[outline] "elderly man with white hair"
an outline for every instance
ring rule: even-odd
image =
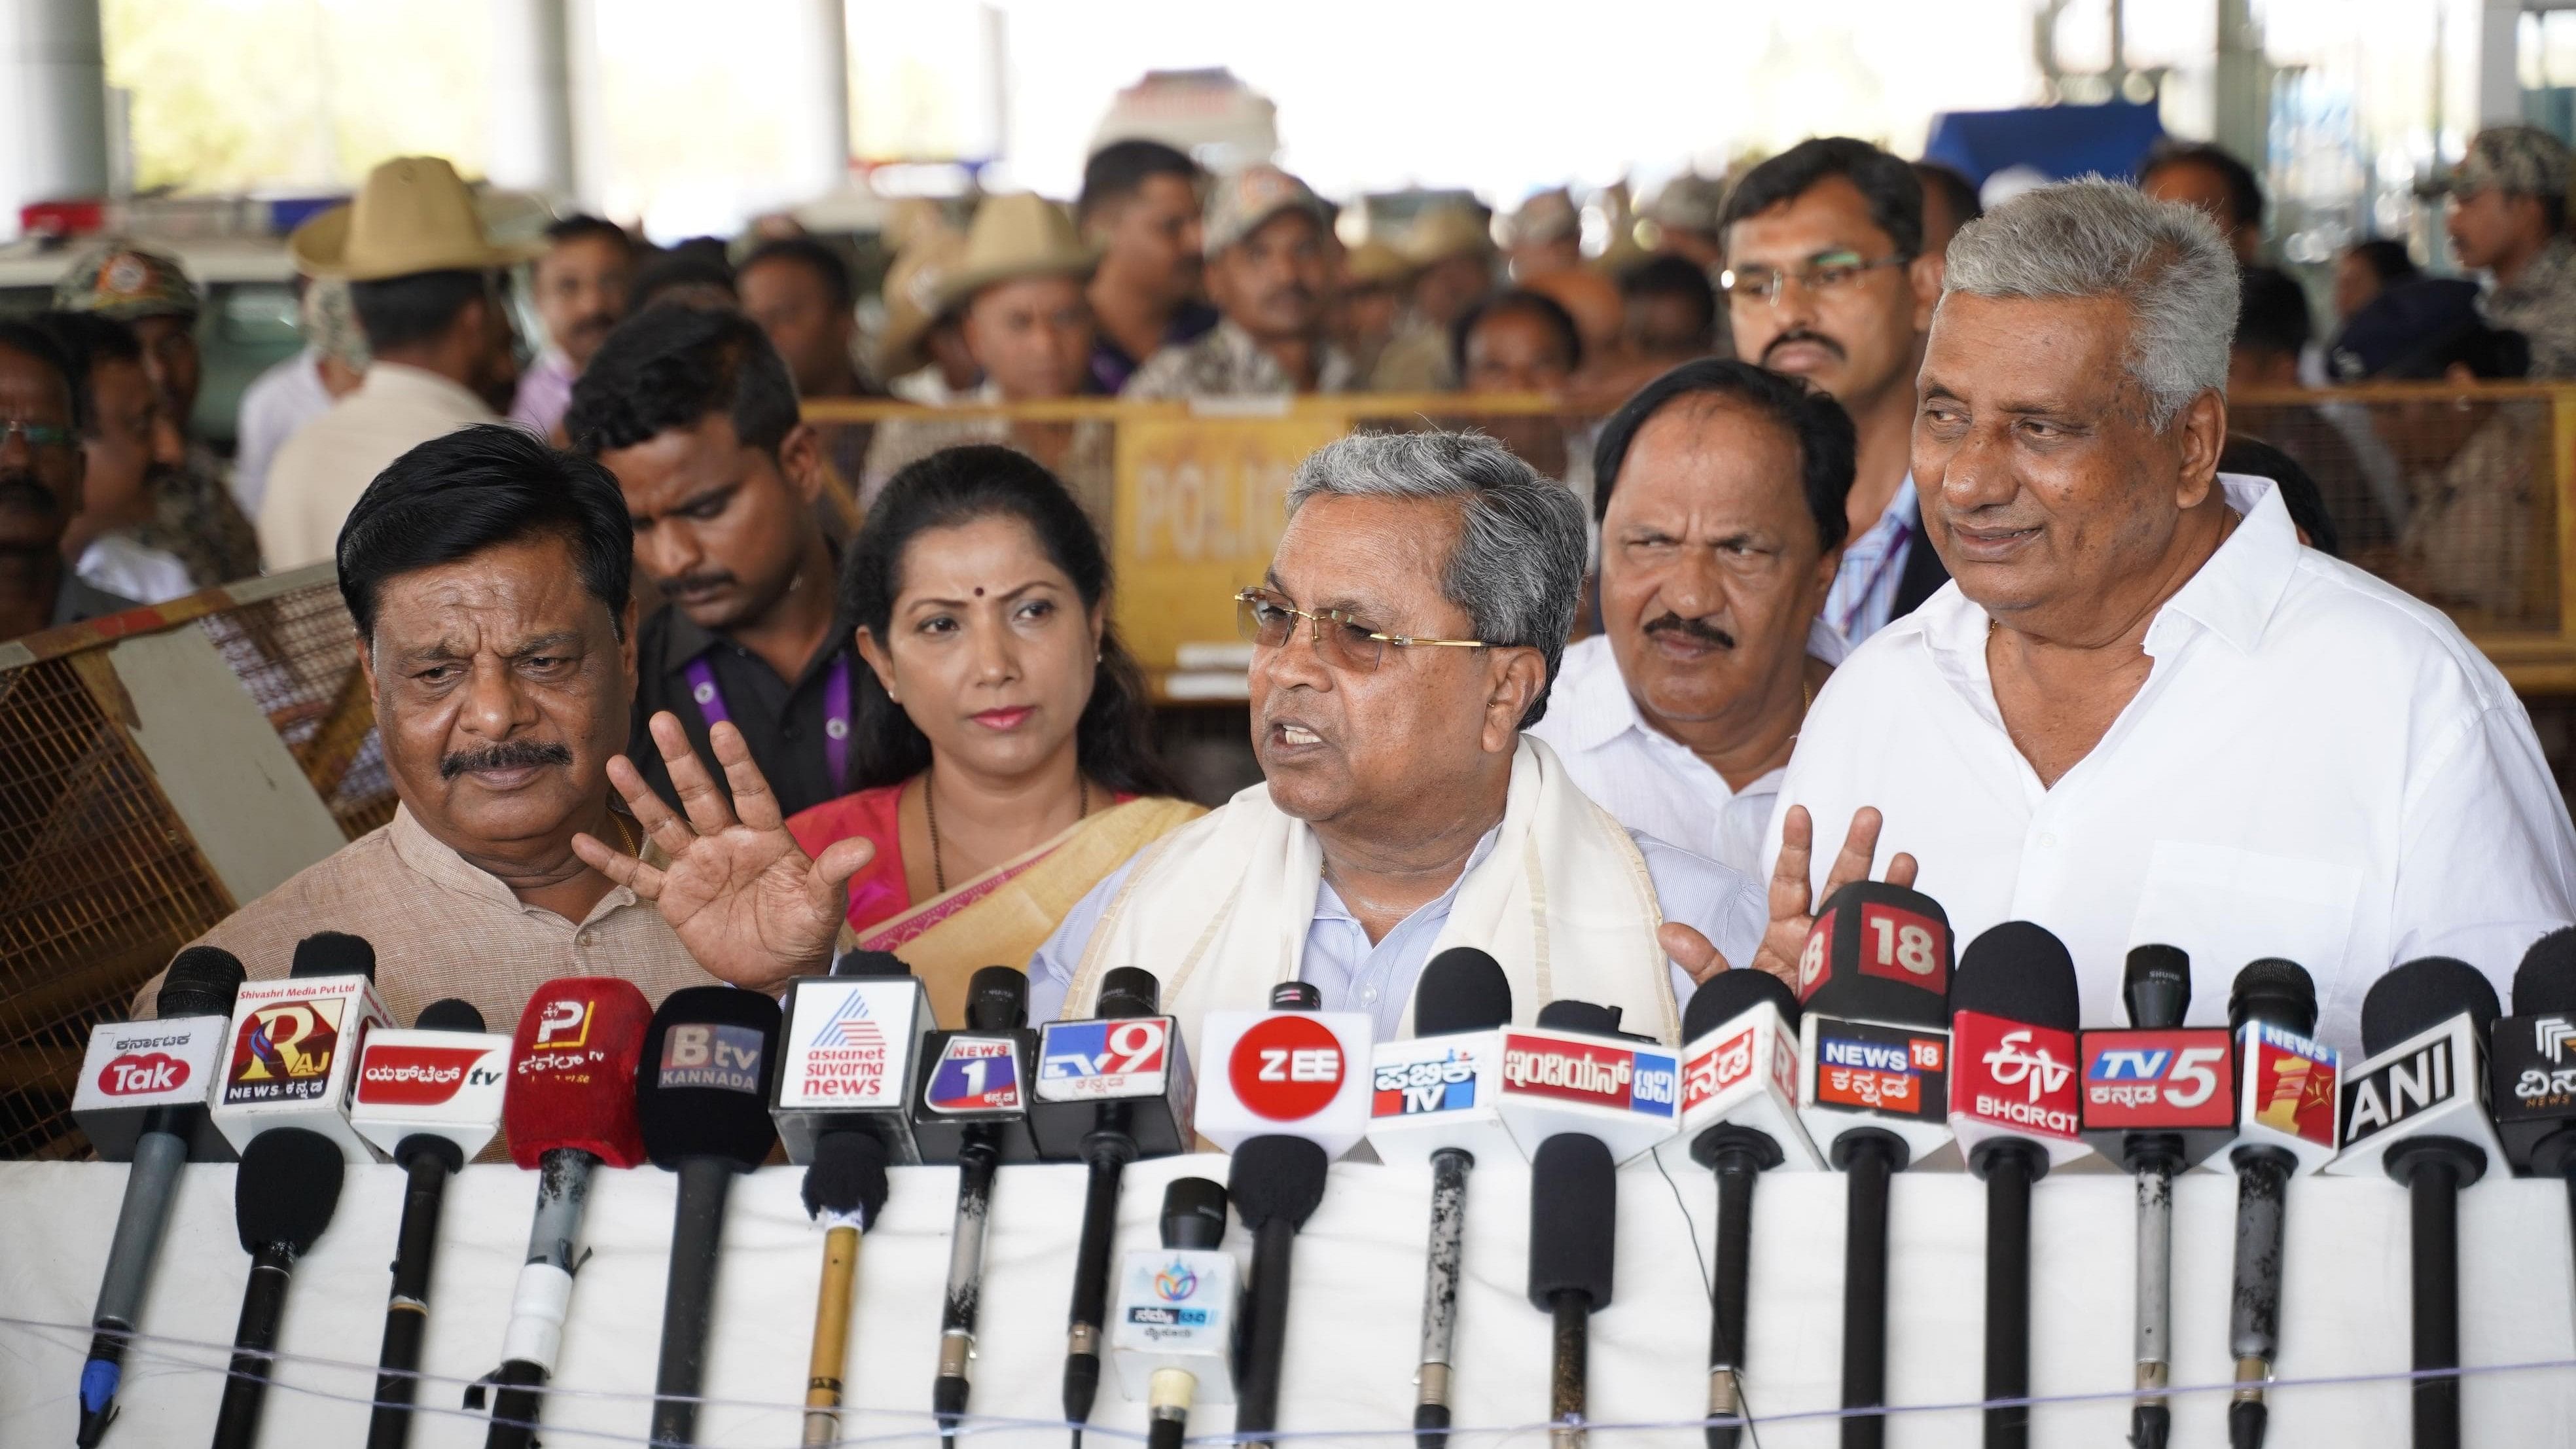
[[[1928,536],[1955,582],[1854,651],[1808,713],[1770,830],[1773,966],[1812,898],[1807,846],[1816,831],[1847,839],[1838,874],[1855,874],[1881,842],[1920,860],[1919,887],[1943,903],[1961,940],[2009,918],[2036,921],[2066,941],[2079,967],[2087,1025],[2118,1024],[2125,950],[2161,941],[2191,954],[2194,1023],[2222,1023],[2233,974],[2259,956],[2294,959],[2315,977],[2323,1039],[2356,1049],[2363,993],[2394,964],[2430,954],[2458,956],[2504,984],[2530,941],[2569,920],[2576,837],[2523,709],[2499,674],[2439,611],[2300,543],[2273,483],[2216,471],[2227,430],[2225,382],[2239,284],[2234,256],[2206,216],[2105,182],[2086,181],[2029,192],[1965,227],[1953,243],[1922,369],[1912,457]]]

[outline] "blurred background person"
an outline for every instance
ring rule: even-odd
[[[2309,371],[2313,337],[2312,317],[2306,293],[2296,280],[2277,268],[2258,264],[2241,269],[2238,319],[2230,350],[2228,385],[2231,427],[2277,448],[2300,465],[2301,479],[2313,494],[2319,480],[2330,480],[2331,494],[2322,506],[2346,521],[2358,549],[2395,540],[2396,522],[2374,496],[2365,479],[2364,466],[2346,432],[2350,419],[2338,419],[2322,402],[2254,399],[2245,394],[2300,389]]]
[[[344,279],[299,276],[296,281],[302,350],[264,370],[243,392],[237,423],[233,491],[243,510],[255,519],[264,499],[269,468],[279,447],[301,427],[358,387],[366,369],[369,354]]]
[[[2339,326],[2388,287],[2421,274],[2403,242],[2380,238],[2354,242],[2337,256],[2332,287],[2332,306]]]
[[[546,333],[545,343],[520,380],[509,418],[543,437],[560,442],[559,424],[570,399],[572,383],[625,313],[634,270],[634,243],[623,229],[596,216],[578,215],[557,220],[545,228],[546,248],[533,262],[528,279],[529,293]]]
[[[2313,339],[2313,322],[2306,294],[2295,279],[2277,268],[2259,265],[2244,268],[2240,280],[2240,309],[2230,354],[2229,390],[2231,394],[2247,388],[2294,388],[2301,385],[2302,361]]]
[[[1949,243],[1961,227],[1984,214],[1978,191],[1963,175],[1947,166],[1935,162],[1918,161],[1911,164],[1923,190],[1923,254],[1934,261],[1937,280]]]
[[[1724,255],[1721,224],[1726,187],[1724,180],[1685,172],[1666,182],[1640,212],[1654,227],[1654,251],[1682,258],[1711,276],[1723,266]]]
[[[2263,190],[2253,170],[2231,153],[2215,144],[2166,140],[2158,144],[2140,170],[2137,183],[2143,193],[2160,200],[2179,201],[2196,207],[2213,218],[2241,265],[2252,265],[2260,257],[2266,202]]]
[[[1617,284],[1623,307],[1623,338],[1632,363],[1659,373],[1684,362],[1709,355],[1716,346],[1717,295],[1706,271],[1675,254],[1657,254],[1633,263],[1620,273]]]
[[[156,542],[153,483],[180,462],[176,430],[161,426],[159,396],[144,369],[142,344],[129,326],[98,314],[51,312],[32,320],[62,350],[81,415],[81,447],[84,458],[81,507],[67,523],[60,545],[63,557],[82,580],[106,592],[142,603],[159,603],[224,580],[193,581],[183,560]]]
[[[82,484],[87,462],[81,440],[84,418],[69,364],[50,335],[24,322],[0,320],[0,641],[122,611],[137,602],[82,581],[63,555],[62,540],[71,521],[82,511]]]
[[[1365,373],[1367,391],[1399,393],[1446,391],[1460,385],[1453,356],[1457,322],[1495,293],[1496,257],[1489,220],[1482,209],[1463,202],[1442,201],[1425,208],[1401,232],[1395,244],[1412,268],[1407,303],[1384,352]]]
[[[1210,292],[1222,316],[1219,323],[1196,341],[1165,346],[1132,375],[1122,395],[1139,398],[1343,392],[1354,386],[1355,374],[1349,359],[1330,338],[1325,326],[1336,248],[1329,209],[1302,180],[1263,163],[1218,179],[1208,201],[1203,230]]]
[[[2231,431],[2219,459],[2218,472],[2271,479],[2275,483],[2301,543],[2334,557],[2343,557],[2338,527],[2325,505],[2322,490],[2307,470],[2283,450],[2257,437]]]
[[[811,238],[795,237],[762,242],[742,260],[733,277],[742,310],[759,325],[788,366],[801,400],[864,398],[877,395],[858,365],[856,301],[849,265],[838,251]],[[825,452],[839,485],[830,491],[837,497],[853,498],[873,432],[868,425],[840,423],[821,427]]]
[[[1161,349],[1197,342],[1218,324],[1219,312],[1204,299],[1203,196],[1206,173],[1184,153],[1157,141],[1130,138],[1103,147],[1087,160],[1074,216],[1082,238],[1100,257],[1087,292],[1097,329],[1092,367],[1093,390],[1113,396],[1123,390],[1138,368]]]
[[[1549,273],[1580,267],[1583,260],[1581,214],[1568,188],[1561,186],[1534,191],[1504,222],[1505,254],[1510,279],[1524,286]]]
[[[1551,297],[1533,290],[1513,289],[1486,300],[1458,322],[1454,332],[1454,366],[1467,394],[1563,396],[1585,359],[1584,342],[1571,315]],[[1478,429],[1497,438],[1540,474],[1563,482],[1589,505],[1592,489],[1588,438],[1570,439],[1564,419],[1554,414],[1490,415],[1477,420]]]
[[[1371,377],[1403,318],[1413,268],[1400,251],[1389,243],[1373,239],[1344,251],[1329,313],[1329,330],[1336,344],[1352,359],[1354,371],[1363,378]]]
[[[961,260],[966,244],[965,236],[943,225],[916,233],[897,253],[887,273],[881,294],[887,317],[877,343],[876,370],[894,397],[926,406],[939,406],[969,397],[984,379],[964,342],[960,315],[943,301],[945,284]]]
[[[712,258],[696,251],[667,250],[639,264],[630,287],[629,314],[666,302],[713,308],[733,308],[741,305],[732,267],[723,260],[721,249]]]
[[[1633,386],[1625,377],[1630,359],[1624,343],[1626,308],[1617,284],[1601,272],[1588,266],[1550,270],[1519,284],[1520,289],[1551,298],[1572,318],[1583,344],[1582,381],[1590,388]]]
[[[2461,267],[2488,272],[2493,285],[2479,301],[2479,313],[2490,326],[2521,333],[2529,343],[2529,375],[2547,378],[2576,377],[2576,245],[2565,236],[2567,191],[2574,159],[2565,143],[2537,126],[2502,126],[2478,132],[2461,162],[2439,184],[2449,199],[2444,224]]]

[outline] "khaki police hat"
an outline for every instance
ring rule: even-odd
[[[990,196],[979,205],[958,261],[937,288],[941,310],[964,307],[978,291],[998,283],[1030,277],[1088,277],[1097,265],[1099,252],[1083,244],[1069,216],[1058,204],[1029,192]]]
[[[2566,144],[2547,131],[2526,124],[2491,127],[2474,135],[2462,160],[2427,188],[2436,194],[2467,196],[2492,188],[2510,195],[2567,196],[2576,159]]]
[[[946,311],[941,298],[947,277],[963,258],[967,238],[943,226],[916,231],[913,241],[897,255],[885,278],[882,295],[888,318],[877,341],[875,360],[877,375],[888,380],[915,371],[928,361],[921,345]]]
[[[128,322],[153,316],[195,316],[202,307],[198,290],[175,259],[124,240],[109,240],[86,249],[54,287],[52,306],[57,310],[95,313]]]
[[[396,157],[372,169],[353,202],[321,213],[300,224],[289,237],[289,249],[298,268],[308,275],[366,282],[439,271],[482,271],[506,267],[539,255],[546,247],[541,239],[501,245],[489,239],[474,197],[449,161],[438,157]]]
[[[1309,215],[1329,233],[1334,222],[1329,208],[1302,180],[1268,164],[1255,164],[1219,178],[1211,190],[1205,211],[1203,243],[1205,253],[1211,257],[1241,241],[1280,213],[1294,210]]]
[[[1490,225],[1479,209],[1455,202],[1434,205],[1422,211],[1405,231],[1398,243],[1406,258],[1418,267],[1426,267],[1459,255],[1489,256],[1493,249]]]

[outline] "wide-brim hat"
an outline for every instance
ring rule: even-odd
[[[965,306],[977,292],[998,283],[1033,277],[1087,277],[1096,267],[1100,253],[1083,243],[1069,215],[1055,203],[1029,192],[990,196],[978,206],[957,265],[938,286],[938,304],[941,311]]]
[[[1411,278],[1417,268],[1397,247],[1378,240],[1369,240],[1346,250],[1343,266],[1344,283],[1354,287],[1371,286],[1401,286]]]
[[[917,370],[928,362],[922,344],[946,310],[940,299],[946,281],[962,259],[967,239],[951,229],[936,227],[914,232],[914,239],[897,254],[885,278],[882,295],[887,318],[876,342],[875,365],[879,378],[892,379]]]
[[[1398,245],[1407,260],[1417,267],[1427,267],[1456,256],[1488,257],[1493,251],[1490,221],[1480,209],[1459,202],[1431,206],[1420,213],[1403,233]]]
[[[482,271],[509,266],[535,257],[545,249],[542,240],[503,244],[490,240],[473,194],[446,159],[436,157],[396,157],[373,168],[352,203],[320,213],[297,227],[289,237],[289,250],[298,269],[312,276],[367,282],[438,271]]]

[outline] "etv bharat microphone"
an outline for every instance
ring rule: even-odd
[[[1231,1365],[1238,1324],[1240,1276],[1235,1257],[1219,1248],[1226,1227],[1227,1195],[1223,1186],[1208,1178],[1184,1175],[1167,1183],[1160,1218],[1161,1249],[1129,1251],[1120,1267],[1107,1340],[1124,1396],[1148,1403],[1147,1449],[1181,1449],[1191,1408],[1198,1402],[1225,1403],[1232,1399]]]
[[[999,965],[980,968],[968,981],[965,1030],[932,1033],[925,1042],[912,1124],[925,1164],[957,1164],[959,1179],[932,1407],[944,1442],[952,1442],[969,1397],[980,1304],[991,1193],[1000,1164],[1035,1162],[1037,1155],[1029,1125],[1027,1091],[1038,1034],[1025,1028],[1029,982],[1022,970]]]
[[[220,1084],[233,1004],[246,972],[239,960],[219,947],[196,946],[183,949],[171,963],[156,1001],[157,1020],[99,1025],[91,1034],[70,1110],[102,1160],[131,1164],[92,1319],[94,1335],[79,1381],[78,1449],[96,1449],[115,1417],[124,1356],[135,1330],[187,1161],[231,1161],[235,1154],[208,1116],[207,1103]]]
[[[2546,934],[2527,951],[2513,981],[2513,1016],[2497,1021],[2491,1035],[2491,1096],[2497,1132],[2508,1162],[2517,1175],[2561,1178],[2567,1183],[2571,1202],[2571,1230],[2576,1230],[2576,926]]]

